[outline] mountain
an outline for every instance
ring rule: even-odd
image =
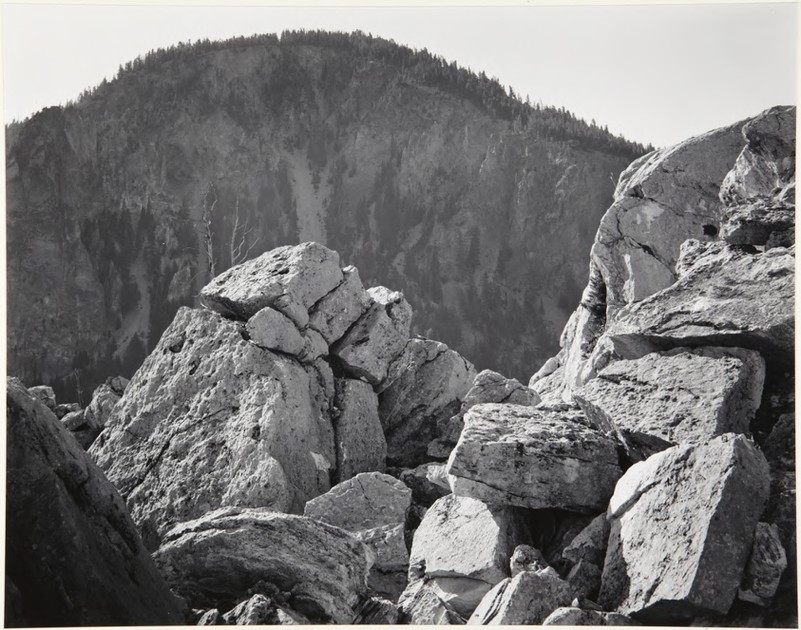
[[[366,285],[382,284],[402,290],[416,311],[412,332],[443,340],[477,365],[523,378],[557,350],[555,339],[579,299],[586,276],[586,256],[603,209],[609,206],[619,171],[646,150],[556,108],[529,105],[494,81],[430,54],[359,33],[297,32],[186,45],[155,51],[122,67],[116,78],[85,92],[75,103],[46,109],[27,120],[7,126],[8,366],[23,382],[52,384],[60,396],[82,397],[110,374],[132,375],[182,305],[196,304],[198,289],[228,266],[282,245],[314,240],[339,251],[344,263],[358,266]]]

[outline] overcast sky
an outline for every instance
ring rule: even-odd
[[[796,103],[797,3],[709,4],[595,6],[348,7],[186,6],[40,5],[3,3],[4,120],[22,119],[46,106],[60,104],[116,73],[119,65],[150,50],[183,41],[297,29],[362,30],[416,48],[422,48],[498,79],[517,93],[548,105],[564,106],[588,121],[592,119],[631,139],[662,146],[757,113],[771,105]]]

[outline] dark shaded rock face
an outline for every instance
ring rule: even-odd
[[[6,600],[6,626],[51,626],[183,624],[183,610],[157,571],[117,491],[47,407],[29,394],[17,379],[7,379],[7,484],[6,593],[12,596]]]

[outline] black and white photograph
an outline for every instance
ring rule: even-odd
[[[5,342],[4,627],[259,625],[492,625],[798,627],[795,389],[795,189],[799,2],[469,2],[288,1],[21,1],[0,3],[5,154]]]

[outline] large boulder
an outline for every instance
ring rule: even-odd
[[[487,592],[496,584],[509,575],[509,559],[517,544],[529,542],[529,535],[519,514],[511,508],[493,508],[475,499],[453,495],[449,495],[437,501],[429,508],[415,533],[410,554],[410,583],[406,590],[415,588],[415,582],[422,577],[437,596],[465,618],[470,615]]]
[[[300,513],[307,500],[330,489],[329,475],[335,464],[333,428],[325,412],[334,389],[328,390],[320,373],[288,357],[264,350],[244,338],[242,325],[209,311],[181,308],[156,347],[137,372],[90,453],[121,492],[150,549],[157,547],[161,536],[175,523],[196,518],[220,506],[240,505]]]
[[[390,290],[383,287],[374,287],[367,291],[373,303],[367,311],[348,329],[347,333],[331,346],[331,352],[346,373],[355,378],[363,378],[378,388],[384,381],[391,362],[402,352],[409,338],[412,315],[412,310],[402,293]]]
[[[403,351],[390,366],[386,380],[380,391],[379,400],[379,413],[387,440],[389,465],[411,467],[424,463],[428,459],[427,450],[428,444],[439,436],[441,425],[459,410],[461,403],[475,376],[473,365],[443,343],[425,339],[412,339],[406,345]]]
[[[670,621],[706,613],[725,614],[735,599],[751,548],[757,523],[767,500],[769,485],[769,467],[760,451],[743,435],[726,434],[701,445],[673,447],[631,467],[618,483],[608,511],[611,527],[599,601],[605,608],[647,620]]]
[[[689,241],[682,246],[683,257],[679,280],[668,288],[640,302],[626,307],[608,327],[604,335],[609,341],[615,355],[621,358],[639,358],[650,352],[678,347],[692,347],[709,345],[742,347],[758,350],[768,362],[790,365],[794,355],[794,250],[779,247],[757,254],[720,242],[702,244],[696,241]],[[598,358],[590,359],[595,370],[605,367],[609,354],[600,340],[595,352]]]
[[[569,604],[573,598],[573,592],[569,584],[561,579],[553,568],[549,567],[536,571],[524,571],[511,578],[504,579],[486,594],[468,621],[468,625],[540,625],[549,614],[558,608]]]
[[[403,483],[388,475],[376,472],[362,473],[335,486],[328,492],[309,501],[305,506],[304,515],[342,528],[352,533],[372,550],[375,557],[368,579],[368,584],[376,593],[393,601],[397,600],[406,585],[406,576],[409,556],[404,541],[404,533],[407,513],[411,504],[412,492]]]
[[[194,607],[215,607],[225,610],[241,600],[256,583],[267,582],[288,593],[287,605],[313,622],[349,623],[353,619],[357,605],[366,594],[365,578],[369,568],[367,552],[363,544],[343,530],[311,518],[277,513],[263,509],[221,508],[192,521],[178,525],[167,534],[154,559],[171,587]]]
[[[118,492],[46,406],[30,394],[18,379],[7,379],[6,552],[6,582],[14,596],[7,599],[6,624],[19,626],[148,625],[182,624],[184,620],[182,609],[157,571]]]
[[[622,472],[619,465],[616,442],[599,430],[589,427],[579,412],[499,404],[481,404],[470,409],[465,416],[465,426],[458,443],[447,464],[453,493],[488,502],[532,508],[559,508],[582,512],[595,512],[604,509]]]
[[[724,433],[746,433],[760,405],[765,374],[765,364],[759,353],[749,350],[708,347],[691,350],[680,348],[661,353],[651,353],[640,359],[618,361],[604,368],[597,377],[575,392],[574,397],[592,423],[604,430],[614,431],[625,445],[631,459],[638,461],[674,444],[700,442]]]
[[[361,472],[370,471],[384,471],[386,464],[387,446],[385,437],[379,417],[379,404],[377,396],[369,384],[361,380],[338,378],[336,382],[335,417],[334,423],[336,450],[336,481],[344,481]]]
[[[283,313],[301,329],[309,323],[308,311],[315,303],[337,287],[343,280],[339,254],[315,242],[306,242],[298,245],[279,247],[251,260],[231,268],[216,277],[201,290],[201,300],[204,305],[226,316],[244,321],[249,319],[264,307],[269,306]]]

